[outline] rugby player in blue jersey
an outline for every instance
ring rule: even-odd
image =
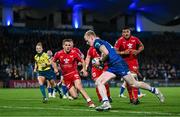
[[[131,74],[126,63],[116,52],[113,46],[106,41],[102,40],[96,36],[95,32],[91,30],[90,30],[85,33],[84,38],[88,45],[93,46],[101,56],[99,60],[96,60],[96,65],[99,66],[103,65],[104,61],[108,63],[108,69],[99,76],[95,83],[96,84],[98,88],[103,101],[103,104],[97,107],[96,108],[97,111],[102,111],[111,109],[111,106],[108,99],[105,86],[103,85],[105,84],[110,80],[113,78],[117,77],[115,76],[123,77],[124,79],[130,86],[143,89],[148,90],[157,96],[160,101],[160,102],[164,102],[164,97],[162,93],[157,88],[153,87],[152,87],[146,83],[135,80],[135,79]]]

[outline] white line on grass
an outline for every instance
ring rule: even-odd
[[[37,101],[41,100],[43,99],[8,99],[8,100],[21,101],[35,101],[33,100]]]
[[[25,99],[21,98],[23,99],[7,99],[11,101],[13,100],[14,101],[41,101],[43,99]],[[124,100],[120,100],[117,102],[125,102],[126,103],[128,101]],[[51,98],[48,100],[52,100],[57,98]],[[149,100],[147,101],[146,99],[146,102],[153,102]],[[144,103],[144,101],[140,102],[143,103]],[[6,100],[5,98],[4,100]]]
[[[84,111],[82,112],[87,111],[87,112],[91,111],[95,111],[94,112],[97,110],[87,109],[79,109],[71,108],[72,109],[65,108],[67,109],[63,108],[49,108],[45,107],[47,108],[39,107],[30,107],[20,106],[22,107],[14,106],[16,107],[10,106],[0,106],[0,108],[9,109],[27,109],[42,110],[60,110],[75,111]],[[153,115],[151,114],[160,115],[169,116],[167,115],[171,116],[169,115],[176,116],[180,116],[180,113],[174,114],[176,113],[171,113],[157,112],[149,112],[135,111],[129,111],[115,110],[111,110],[108,112],[119,113],[125,113],[138,114]]]

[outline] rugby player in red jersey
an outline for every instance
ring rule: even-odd
[[[55,72],[59,72],[58,71],[57,67],[55,63],[57,61],[59,61],[59,65],[62,73],[62,75],[64,78],[64,82],[71,96],[75,99],[78,97],[76,89],[79,90],[79,91],[86,100],[87,102],[89,107],[95,107],[95,106],[91,99],[86,92],[83,87],[81,81],[78,70],[77,69],[77,65],[76,67],[77,62],[81,62],[83,67],[81,71],[85,77],[87,74],[85,66],[85,61],[81,58],[80,57],[75,51],[72,51],[71,43],[71,39],[64,39],[63,42],[63,50],[57,51],[53,58],[53,60],[54,64],[53,64]]]
[[[106,71],[108,67],[107,64],[104,64],[104,66],[98,67],[94,66],[93,62],[92,65],[91,71],[92,77],[92,78],[95,82],[96,80],[103,72],[104,71]],[[86,69],[87,69],[90,63],[91,59],[93,60],[94,59],[100,57],[100,55],[99,55],[94,47],[90,47],[88,50],[87,55],[85,60],[86,64]],[[110,92],[109,85],[107,82],[105,85],[107,91],[107,95],[110,102],[112,102],[112,100],[110,96]],[[100,102],[102,101],[102,97],[100,96],[98,88],[96,86],[96,91],[98,98]]]
[[[131,35],[131,32],[129,27],[124,27],[126,28],[123,28],[122,32],[122,36],[117,40],[114,47],[119,55],[121,55],[121,56],[125,61],[128,65],[129,69],[135,78],[137,79],[138,75],[139,73],[140,75],[138,68],[139,70],[138,60],[137,56],[144,48],[144,47],[141,41],[136,37]],[[128,91],[130,100],[130,102],[135,104],[139,104],[138,95],[138,89],[134,87],[134,88],[131,87],[126,84],[127,86]],[[121,97],[123,90],[123,86],[121,88],[120,95]]]

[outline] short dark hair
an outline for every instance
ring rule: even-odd
[[[43,47],[42,42],[38,42],[36,46],[40,46]]]
[[[64,39],[62,43],[64,45],[65,42],[73,42],[73,40],[71,39]]]
[[[125,26],[125,28],[124,26],[122,30],[126,30],[127,29],[131,30],[132,29],[128,26]]]

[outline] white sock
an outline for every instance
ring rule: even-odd
[[[124,84],[120,87],[126,88],[124,85]]]
[[[102,98],[102,101],[108,101],[107,93],[106,89],[104,85],[100,83],[97,87],[98,87],[99,92]]]
[[[87,100],[86,98],[87,102],[88,102],[92,101],[91,100],[89,97]]]
[[[51,93],[48,93],[48,96],[51,97],[52,96]]]

